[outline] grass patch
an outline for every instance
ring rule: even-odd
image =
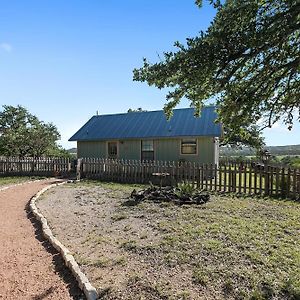
[[[119,214],[115,214],[111,216],[112,221],[114,222],[123,220],[128,218],[128,216],[124,213],[117,213]]]
[[[94,259],[87,259],[79,258],[78,262],[83,265],[94,266],[92,267],[103,268],[107,268],[107,267],[111,268],[111,267],[119,265],[120,266],[124,266],[126,263],[126,259],[124,256],[120,256],[115,258],[103,257],[105,256]]]
[[[0,177],[0,186],[16,184],[21,183],[28,181],[29,181],[40,179],[44,179],[41,177],[29,177],[27,176],[23,177],[19,177],[15,176],[17,177]]]
[[[95,230],[92,230],[87,236],[85,240],[83,240],[82,244],[91,244],[95,246],[100,245],[98,244],[102,244],[109,243],[110,242],[110,238],[107,236],[105,236],[97,234]]]
[[[266,199],[235,198],[214,196],[213,200],[207,204],[205,210],[194,207],[177,210],[176,218],[167,218],[157,224],[162,236],[161,245],[161,255],[167,264],[195,266],[192,273],[192,282],[213,289],[220,289],[237,299],[240,297],[248,299],[267,299],[287,297],[291,299],[299,299],[300,283],[300,273],[294,273],[296,269],[300,270],[300,207],[299,203]]]
[[[81,186],[85,187],[87,186],[92,187],[99,186],[104,188],[108,190],[120,192],[126,192],[131,193],[133,189],[142,189],[146,187],[145,185],[137,184],[124,184],[108,182],[104,182],[96,180],[83,180],[77,183],[76,182],[76,186]]]
[[[133,251],[137,249],[137,242],[134,240],[128,240],[130,241],[125,241],[121,243],[120,247],[127,251]]]
[[[192,277],[194,283],[199,284],[203,286],[207,286],[209,280],[208,273],[206,270],[196,269],[194,269]]]

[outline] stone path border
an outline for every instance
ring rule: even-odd
[[[98,300],[98,294],[96,290],[90,283],[88,279],[84,273],[80,269],[78,265],[73,256],[67,248],[53,235],[51,230],[49,227],[46,219],[38,210],[35,203],[38,198],[44,193],[51,188],[67,183],[66,181],[59,183],[50,185],[46,187],[40,191],[34,196],[32,198],[29,206],[36,219],[42,224],[42,231],[44,236],[52,245],[62,256],[64,260],[67,267],[69,268],[76,279],[80,288],[84,293],[87,299],[88,300]]]

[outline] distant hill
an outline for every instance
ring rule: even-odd
[[[225,146],[220,148],[220,155],[223,156],[251,156],[256,155],[256,153],[255,149],[247,147],[238,148],[234,148]],[[300,155],[300,145],[288,145],[284,146],[270,146],[264,147],[273,155]]]
[[[75,147],[73,148],[67,149],[67,152],[71,154],[77,154],[77,148]]]
[[[288,145],[284,146],[272,146],[266,147],[270,152],[271,154],[278,155],[300,155],[300,145]]]

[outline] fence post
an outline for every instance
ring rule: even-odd
[[[280,170],[278,166],[276,167],[275,168],[276,173],[275,176],[275,195],[278,196],[279,192],[279,174]]]
[[[297,191],[296,192],[297,188],[297,171],[295,168],[293,171],[293,190],[292,188],[293,195],[293,199],[296,199]]]
[[[232,181],[232,167],[231,162],[228,167],[228,172],[229,170],[228,177],[228,184],[229,186],[228,191],[230,192],[234,191],[232,189],[232,184],[233,186]]]
[[[287,174],[287,197],[288,199],[290,195],[291,181],[291,170],[289,166]]]
[[[222,168],[221,164],[218,164],[216,171],[217,171],[216,174],[216,175],[218,178],[218,191],[221,191],[222,179],[222,171],[221,173],[222,169],[220,168]]]
[[[227,192],[227,173],[226,162],[224,165],[224,192]]]
[[[273,178],[274,174],[274,167],[272,167],[274,166],[270,167],[270,194],[272,197],[273,193],[273,188],[274,176]]]
[[[80,181],[81,177],[81,170],[82,160],[81,158],[77,160],[76,175],[77,180]]]
[[[264,187],[265,191],[265,195],[269,195],[269,166],[265,166],[264,169],[264,179],[265,177],[264,183],[265,183]]]
[[[232,172],[232,178],[233,188],[233,192],[236,192],[237,190],[237,166],[235,161],[234,166]]]
[[[283,167],[281,170],[281,197],[285,197],[286,195],[286,190],[285,175],[285,170]]]

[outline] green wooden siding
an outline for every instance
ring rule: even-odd
[[[141,140],[125,140],[119,142],[119,158],[122,159],[140,160],[141,142]]]
[[[164,139],[156,140],[155,146],[156,154],[156,160],[168,160],[175,161],[182,160],[194,162],[205,163],[214,163],[214,147],[213,138],[209,137],[209,138],[204,137],[202,138],[198,138],[197,141],[198,152],[197,155],[181,155],[180,151],[181,143],[181,139]]]
[[[197,139],[197,143],[198,151],[197,155],[181,155],[180,150],[181,142],[180,144],[181,139],[176,138],[162,139],[158,139],[154,140],[154,154],[155,160],[168,161],[175,161],[182,160],[201,163],[214,163],[215,157],[215,145],[212,137],[201,137]],[[78,157],[100,157],[107,158],[107,141],[99,141],[97,142],[78,142],[77,147]],[[141,160],[141,140],[134,139],[136,140],[126,140],[118,141],[118,158],[121,159]]]
[[[106,142],[100,141],[87,141],[83,142],[79,141],[77,143],[77,156],[78,158],[87,157],[91,158],[102,157],[106,157]]]

